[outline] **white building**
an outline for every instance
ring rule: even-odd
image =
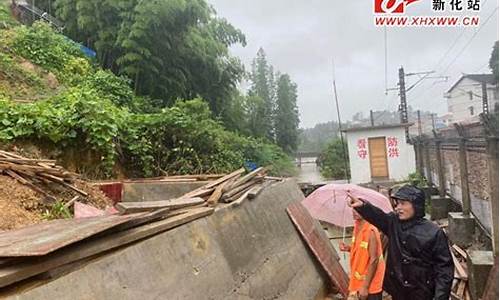
[[[498,87],[494,82],[493,74],[465,74],[445,93],[448,103],[448,112],[452,114],[452,123],[468,122],[478,120],[480,115],[483,111],[482,84],[486,84],[489,111],[492,112],[498,109],[499,98],[498,91]]]
[[[368,127],[352,128],[344,130],[346,134],[349,156],[351,180],[354,184],[381,181],[397,181],[406,179],[408,175],[416,170],[415,154],[413,146],[406,142],[405,132],[405,128],[414,125],[413,124],[397,124]]]

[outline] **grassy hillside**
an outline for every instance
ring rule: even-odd
[[[33,145],[47,156],[56,158],[69,169],[82,173],[91,178],[115,177],[121,175],[131,177],[154,176],[168,174],[203,173],[218,173],[227,172],[253,161],[259,165],[271,165],[273,174],[291,175],[294,171],[290,158],[276,145],[228,131],[217,121],[213,119],[207,103],[202,99],[179,100],[171,108],[155,109],[144,98],[134,95],[128,80],[101,69],[91,60],[84,56],[77,45],[62,35],[56,33],[46,24],[39,22],[30,27],[23,26],[12,20],[5,5],[0,5],[0,138],[4,147]]]

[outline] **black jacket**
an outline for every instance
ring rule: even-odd
[[[394,300],[425,300],[429,299],[442,300],[449,300],[450,292],[454,274],[454,266],[450,252],[447,238],[444,232],[435,224],[423,218],[417,218],[407,222],[402,222],[395,213],[386,214],[376,207],[365,201],[365,205],[356,209],[361,216],[369,222],[380,229],[389,239],[386,261],[386,271],[384,279],[384,290],[390,294]]]

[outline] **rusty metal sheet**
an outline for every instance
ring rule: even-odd
[[[342,294],[347,298],[349,281],[348,277],[341,265],[339,261],[339,257],[336,251],[333,247],[318,221],[314,220],[305,207],[299,202],[295,202],[287,206],[287,213],[298,230],[302,237],[322,266],[332,283],[338,290]]]
[[[56,250],[68,245],[84,239],[96,234],[144,215],[144,213],[120,216],[115,215],[76,219],[55,220],[44,223],[29,226],[16,230],[4,232],[0,233],[0,257],[40,256],[45,255]]]

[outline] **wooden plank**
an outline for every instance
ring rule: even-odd
[[[471,298],[470,292],[468,287],[467,289],[466,287],[464,294],[464,300],[470,300]],[[485,299],[487,298],[483,298],[481,299]]]
[[[160,221],[102,237],[93,239],[85,243],[79,243],[57,252],[50,254],[42,259],[34,261],[27,261],[8,267],[0,269],[0,287],[4,287],[8,285],[61,266],[70,263],[110,250],[162,232],[205,216],[212,214],[214,210],[213,208],[197,208],[189,212]]]
[[[287,206],[287,211],[293,223],[304,240],[315,256],[326,273],[331,282],[346,299],[348,294],[349,279],[339,261],[339,257],[317,220],[314,220],[304,206],[299,202],[295,202]]]
[[[223,194],[222,197],[223,200],[229,198],[230,198],[244,190],[245,190],[251,187],[257,183],[259,181],[257,180],[252,180],[248,182],[230,190]]]
[[[465,251],[461,249],[458,245],[454,244],[453,243],[452,247],[455,251],[461,255],[464,259],[467,259],[467,255]]]
[[[114,227],[109,231],[115,232],[122,231],[148,223],[155,221],[162,218],[170,216],[171,210],[170,208],[163,208],[142,215],[135,218],[127,222]],[[182,213],[177,213],[180,214],[185,212],[180,212]]]
[[[451,254],[455,267],[456,270],[460,279],[465,280],[467,280],[468,276],[466,272],[454,254],[451,248],[450,250]]]
[[[456,294],[457,294],[457,296],[461,299],[463,299],[463,295],[465,290],[466,285],[466,281],[462,280],[459,283]]]
[[[212,182],[202,187],[206,189],[212,188],[220,184],[221,183],[226,181],[232,178],[240,175],[244,173],[245,171],[244,167],[239,169],[223,177]]]
[[[236,200],[247,191],[243,190],[236,194],[231,197],[223,199],[222,201],[225,203],[230,203]]]
[[[85,197],[86,197],[90,196],[84,191],[79,189],[72,185],[65,182],[61,182],[63,183],[59,183],[62,185],[82,195]]]
[[[18,158],[0,158],[0,161],[22,164],[31,164],[44,163],[52,166],[53,165],[57,162],[54,160],[42,159],[38,159]]]
[[[214,191],[216,186],[224,182],[228,181],[241,174],[245,172],[245,168],[241,168],[223,177],[216,180],[196,189],[181,196],[182,198],[201,197],[209,195]]]
[[[264,167],[260,167],[256,169],[237,180],[235,183],[233,183],[229,189],[233,189],[242,185],[253,179],[258,174],[262,172],[265,172],[265,168]]]
[[[64,205],[65,208],[69,208],[70,207],[81,197],[77,195],[78,196],[76,196],[66,203]]]
[[[191,198],[202,197],[210,195],[214,192],[215,189],[214,188],[211,188],[207,189],[197,189],[193,191],[187,193],[181,196],[180,198]]]
[[[0,257],[40,256],[45,255],[56,250],[96,234],[133,219],[144,214],[134,214],[136,215],[117,216],[117,215],[93,217],[80,219],[69,219],[55,220],[24,227],[16,230],[7,231],[0,234]]]
[[[125,214],[139,212],[148,211],[157,209],[164,208],[176,209],[204,203],[206,201],[202,198],[197,197],[195,198],[179,198],[170,200],[154,201],[132,202],[123,202],[117,203],[115,207],[117,208],[120,213]]]
[[[0,154],[2,154],[4,156],[10,158],[23,159],[25,158],[14,153],[1,150],[0,149]]]
[[[264,179],[269,180],[279,181],[283,181],[285,179],[282,177],[277,177],[269,176],[265,176]]]
[[[249,190],[248,197],[249,199],[253,199],[256,198],[265,187],[264,184],[260,184],[253,187]]]
[[[222,195],[222,192],[228,181],[226,181],[216,187],[214,192],[212,194],[208,199],[207,202],[209,206],[215,206],[218,202],[220,199]]]
[[[234,207],[240,206],[248,197],[248,194],[250,190],[246,190],[248,191],[243,192],[236,200],[232,201],[230,205]]]

